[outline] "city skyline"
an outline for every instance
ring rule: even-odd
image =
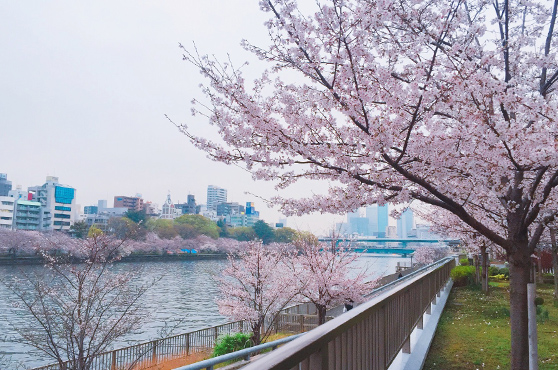
[[[47,176],[54,176],[78,189],[77,203],[82,206],[93,205],[100,199],[112,200],[115,195],[134,195],[140,192],[144,198],[162,205],[169,190],[175,202],[185,202],[189,193],[202,200],[209,184],[227,188],[229,197],[241,203],[256,201],[264,219],[274,222],[285,217],[279,212],[266,206],[263,200],[279,194],[270,182],[254,182],[249,173],[238,167],[213,162],[191,144],[164,115],[179,123],[187,123],[208,137],[213,137],[204,118],[190,116],[191,100],[202,95],[198,86],[201,81],[198,71],[183,61],[179,43],[190,47],[194,41],[199,51],[225,59],[228,53],[238,66],[248,59],[253,67],[258,62],[239,45],[244,38],[261,45],[267,45],[266,15],[260,11],[257,2],[249,5],[239,0],[223,2],[218,4],[190,1],[162,1],[155,5],[130,1],[81,3],[57,0],[50,2],[5,2],[0,5],[3,14],[10,14],[0,26],[0,45],[6,52],[0,58],[4,67],[0,106],[2,113],[0,157],[4,159],[0,171],[7,174],[14,187],[21,184],[24,189],[42,184]],[[318,233],[324,233],[345,217],[337,215],[289,217],[289,226]],[[325,191],[327,184],[314,183],[280,191],[287,196],[311,195],[315,191]]]

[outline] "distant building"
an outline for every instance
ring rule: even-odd
[[[16,200],[20,199],[27,200],[32,200],[32,194],[31,194],[26,190],[22,190],[22,186],[17,184],[16,189],[9,190],[8,196],[16,199]]]
[[[99,207],[97,206],[85,206],[84,209],[84,213],[85,215],[92,214],[97,214],[99,210]]]
[[[5,196],[0,196],[0,228],[12,229],[13,224],[15,200],[13,197]]]
[[[169,193],[165,202],[162,207],[162,212],[160,218],[163,219],[170,219],[172,220],[180,216],[182,213],[180,209],[176,209],[171,199],[170,193]]]
[[[246,205],[245,212],[241,212],[236,214],[233,214],[226,216],[226,221],[230,226],[235,227],[243,226],[244,227],[250,227],[254,225],[259,219],[259,211],[256,211],[255,207],[253,202],[247,202]]]
[[[408,207],[401,215],[397,222],[397,234],[398,238],[416,237],[416,232],[413,232],[413,228],[414,216],[413,211]]]
[[[187,202],[185,203],[179,203],[175,204],[175,208],[181,210],[182,214],[197,214],[196,207],[195,195],[188,195],[187,198]]]
[[[135,196],[136,197],[122,196],[115,196],[114,199],[114,208],[120,208],[124,207],[129,209],[127,210],[136,211],[141,211],[144,207],[144,201],[141,197]]]
[[[28,189],[32,196],[33,202],[39,202],[41,206],[40,225],[40,230],[55,230],[68,231],[70,227],[74,222],[77,217],[76,204],[75,206],[76,194],[76,190],[72,187],[60,184],[58,177],[47,176],[46,181],[42,186],[29,187]]]
[[[209,185],[207,189],[207,203],[206,205],[208,210],[212,210],[216,211],[217,205],[220,203],[227,203],[227,190],[213,185]]]
[[[124,207],[108,208],[98,208],[97,213],[86,214],[84,220],[89,227],[94,225],[103,231],[108,231],[109,227],[109,220],[112,218],[117,218],[124,217],[127,211],[128,213],[128,208]]]
[[[331,235],[329,236],[346,236],[349,234],[350,234],[349,224],[347,223],[336,223],[334,233]]]
[[[389,223],[389,218],[388,205],[386,204],[382,206],[375,204],[370,206],[366,207],[366,217],[369,221],[369,231],[371,236],[376,236],[381,238],[386,237],[387,228]]]
[[[154,203],[148,201],[144,203],[144,208],[146,215],[152,216],[154,217],[158,217],[160,214],[161,213],[158,207],[158,204]]]
[[[107,205],[107,200],[98,200],[98,208],[101,209],[108,208]]]
[[[217,216],[228,216],[236,214],[244,213],[246,211],[244,206],[240,205],[236,202],[230,202],[226,203],[219,203],[216,208],[216,212]]]
[[[416,226],[416,235],[418,239],[443,239],[443,237],[442,236],[435,233],[431,230],[431,226],[426,224],[421,224],[417,223]]]
[[[369,219],[365,217],[351,217],[350,220],[349,224],[350,228],[350,232],[351,234],[355,234],[361,236],[368,236],[372,234],[369,230]]]
[[[0,173],[0,196],[8,196],[9,191],[12,190],[12,182],[7,179],[7,174],[3,173]]]
[[[26,230],[40,230],[42,222],[41,221],[42,212],[41,212],[43,208],[41,203],[36,201],[20,200],[15,200],[14,198],[15,202],[15,208],[13,224],[13,229]]]

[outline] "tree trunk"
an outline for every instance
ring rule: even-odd
[[[260,323],[256,323],[252,325],[252,338],[251,338],[253,346],[259,345],[261,342],[261,332],[262,324]]]
[[[520,247],[515,249],[515,253],[509,256],[510,268],[510,311],[511,333],[511,370],[524,370],[529,368],[528,320],[527,293],[527,285],[530,281],[531,264],[530,257],[526,255],[527,249],[527,244],[522,248]]]
[[[482,279],[482,291],[487,295],[489,291],[488,282],[489,258],[486,247],[481,247],[481,257]]]
[[[542,266],[542,261],[541,254],[540,252],[537,258],[537,282],[541,284],[543,283]]]
[[[325,323],[326,315],[326,306],[322,305],[316,305],[316,307],[318,315],[318,325],[321,325]]]
[[[556,242],[556,230],[552,228],[550,230],[551,238],[552,250],[552,254],[554,281],[554,299],[558,301],[558,246]]]
[[[479,284],[481,280],[480,273],[479,257],[477,253],[473,257],[474,261],[475,271],[475,284]]]

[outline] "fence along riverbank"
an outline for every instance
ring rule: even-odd
[[[251,331],[249,323],[242,321],[236,321],[191,332],[139,344],[102,353],[95,357],[91,370],[109,370],[132,369],[137,370],[146,369],[165,361],[194,354],[207,352],[213,348],[217,339],[220,335],[231,334],[240,332]],[[318,327],[318,315],[289,313],[280,313],[275,321],[266,323],[266,329],[271,327],[274,332],[302,333]],[[64,370],[57,363],[32,369],[33,370]]]
[[[131,369],[138,370],[150,368],[161,362],[198,353],[206,352],[214,347],[216,339],[222,335],[252,330],[247,322],[237,321],[228,323],[151,341],[102,353],[96,356],[91,370],[109,370]],[[310,303],[303,303],[285,308],[275,321],[266,323],[266,328],[273,326],[273,331],[278,332],[303,333],[316,328],[318,321],[314,305]],[[380,281],[380,286],[396,281],[398,274],[392,274],[383,277]],[[31,369],[33,370],[64,370],[57,364],[53,364]],[[342,310],[334,308],[327,313],[337,315]],[[404,274],[413,273],[413,270],[406,270]],[[328,315],[328,319],[333,318]]]

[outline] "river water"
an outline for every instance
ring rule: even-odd
[[[149,341],[160,337],[161,332],[172,328],[172,334],[178,334],[224,323],[229,321],[220,314],[214,301],[218,293],[218,286],[215,277],[220,274],[227,264],[226,259],[213,259],[209,260],[193,260],[133,263],[119,263],[114,266],[116,271],[128,271],[142,268],[140,283],[160,279],[142,298],[140,303],[150,313],[150,317],[140,330],[130,334],[114,345],[114,348]],[[23,321],[32,320],[28,315],[17,315],[12,307],[14,300],[13,294],[4,285],[0,283],[0,364],[7,360],[11,362],[5,369],[15,369],[18,363],[26,368],[36,367],[52,363],[52,360],[32,348],[17,342],[17,335],[13,328]],[[396,256],[376,256],[363,254],[354,263],[361,267],[366,267],[371,277],[394,273],[397,262],[409,263],[409,259]],[[0,266],[0,281],[27,274],[32,274],[41,270],[43,266]],[[0,370],[5,370],[1,364]]]

